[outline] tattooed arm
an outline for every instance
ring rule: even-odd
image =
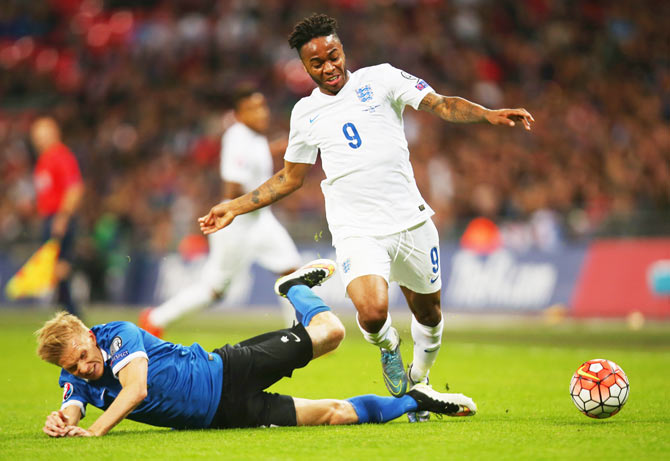
[[[236,216],[250,212],[269,205],[288,195],[301,187],[306,176],[312,164],[294,163],[285,161],[285,166],[264,183],[254,190],[233,200],[220,203],[212,208],[208,214],[198,219],[201,230],[204,234],[210,234],[219,230],[230,224]]]
[[[462,98],[458,97],[449,97],[433,93],[429,93],[424,97],[419,106],[419,110],[423,110],[434,114],[440,117],[444,120],[457,123],[469,123],[488,122],[494,125],[503,125],[514,126],[516,121],[521,121],[526,129],[530,131],[530,124],[534,120],[531,114],[524,109],[507,109],[491,110]]]

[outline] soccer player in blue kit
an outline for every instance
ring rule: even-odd
[[[461,98],[438,94],[425,81],[387,63],[348,71],[342,43],[336,32],[337,22],[326,15],[315,14],[298,22],[289,38],[289,45],[296,50],[306,71],[317,86],[311,94],[298,101],[292,110],[289,141],[284,158],[284,168],[254,190],[234,200],[218,204],[199,220],[203,233],[210,234],[229,225],[236,217],[271,204],[300,188],[319,153],[326,178],[321,183],[328,223],[346,291],[356,308],[358,324],[365,339],[380,349],[383,378],[390,395],[401,397],[414,383],[428,383],[428,375],[441,347],[443,324],[441,309],[441,279],[438,232],[431,218],[433,211],[419,192],[410,161],[402,114],[406,106],[433,114],[446,121],[460,123],[488,123],[493,125],[514,126],[517,122],[529,131],[533,117],[523,108],[491,110]],[[412,313],[411,330],[414,345],[412,361],[406,371],[400,352],[398,331],[393,327],[388,308],[388,284],[393,281],[399,284]],[[425,421],[429,414],[412,412],[407,416],[413,421]]]
[[[59,383],[64,390],[61,408],[47,416],[43,431],[51,437],[102,436],[125,418],[151,425],[184,429],[376,423],[383,423],[410,411],[429,411],[452,416],[472,416],[477,409],[473,401],[464,395],[440,393],[423,384],[418,384],[400,398],[365,395],[343,400],[307,400],[263,391],[269,386],[318,357],[336,348],[344,337],[344,328],[340,321],[310,288],[328,279],[335,272],[335,261],[316,260],[279,279],[275,285],[276,294],[287,297],[295,308],[299,323],[290,328],[267,333],[232,346],[228,344],[209,353],[196,343],[188,347],[161,340],[129,322],[112,322],[87,329],[77,317],[62,311],[38,330],[38,356],[62,368]],[[105,411],[87,430],[78,426],[88,403]]]

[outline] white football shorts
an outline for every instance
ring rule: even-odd
[[[424,294],[434,293],[441,289],[441,271],[439,255],[439,236],[433,221],[429,219],[422,223],[403,231],[385,236],[364,236],[343,238],[336,246],[336,256],[340,275],[346,288],[354,278],[366,275],[380,275],[389,283],[393,281],[417,293]]]
[[[247,271],[254,262],[274,273],[279,274],[298,268],[301,264],[301,258],[294,242],[286,230],[268,209],[237,216],[229,226],[219,231],[209,235],[209,256],[203,270],[203,276],[210,285],[218,291],[223,291],[234,276],[242,271]]]

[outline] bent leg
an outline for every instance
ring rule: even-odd
[[[389,393],[395,397],[400,397],[407,391],[408,381],[399,346],[400,340],[398,332],[392,325],[391,317],[388,313],[388,286],[385,278],[378,275],[365,275],[352,280],[347,287],[347,291],[358,311],[357,319],[359,327],[366,341],[380,348],[383,378]]]
[[[345,330],[343,325],[321,298],[312,291],[311,287],[319,285],[330,278],[335,270],[336,264],[332,261],[325,259],[319,259],[306,264],[296,271],[278,279],[275,285],[275,293],[287,297],[295,310],[295,315],[299,323],[304,326],[312,342],[313,359],[335,349],[344,338]]]
[[[376,275],[366,275],[354,279],[347,287],[347,291],[357,310],[357,321],[364,338],[370,343],[387,350],[395,350],[400,340],[396,330],[391,325],[391,318],[388,312],[388,284],[383,277]]]

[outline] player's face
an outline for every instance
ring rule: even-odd
[[[265,97],[260,93],[253,93],[252,95],[239,101],[235,113],[238,120],[253,130],[259,133],[265,133],[269,125],[270,113]]]
[[[96,380],[103,376],[104,368],[104,363],[102,354],[97,345],[94,334],[90,331],[86,333],[76,337],[70,340],[64,351],[59,363],[61,367],[73,375],[88,380]]]
[[[335,34],[323,37],[317,37],[304,44],[300,51],[300,55],[303,65],[310,76],[315,82],[323,93],[331,95],[337,94],[347,81],[347,77],[345,60],[345,56],[342,45],[338,37]]]

